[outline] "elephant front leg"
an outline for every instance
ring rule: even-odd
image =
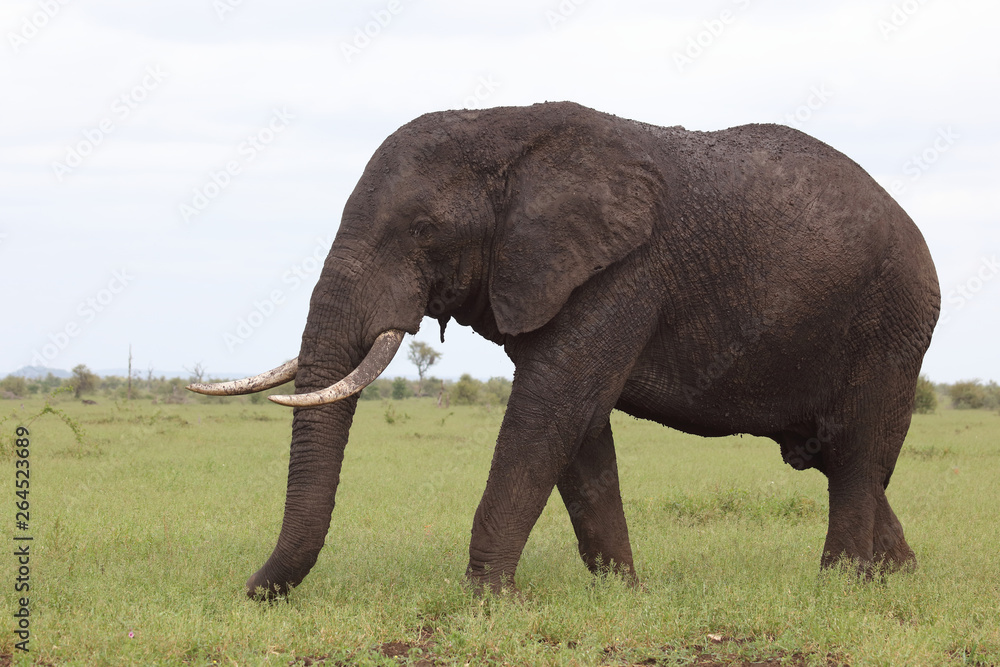
[[[477,589],[512,587],[517,564],[529,534],[557,483],[575,515],[573,520],[584,558],[593,570],[600,559],[634,575],[627,530],[621,504],[609,418],[637,358],[656,325],[655,318],[642,319],[630,311],[621,312],[630,301],[612,297],[611,293],[596,286],[590,299],[581,291],[577,305],[566,309],[544,329],[515,337],[505,348],[516,366],[514,383],[495,450],[487,484],[473,524],[467,577]],[[603,493],[587,496],[587,481],[603,485]]]
[[[466,577],[476,592],[480,593],[487,589],[498,594],[504,589],[515,592],[514,575],[529,534],[547,502],[556,481],[556,464],[545,456],[502,455],[504,435],[502,430],[486,487],[474,518]]]
[[[557,485],[567,509],[578,540],[580,556],[593,574],[603,574],[609,571],[621,574],[633,586],[638,583],[633,563],[633,557],[621,497],[615,451],[610,423],[606,423],[603,428],[591,431],[585,438],[576,456],[563,471],[558,480]]]
[[[523,407],[518,407],[519,400],[512,394],[498,439],[486,487],[474,518],[469,552],[470,556],[466,576],[475,591],[480,594],[486,588],[497,594],[505,589],[516,592],[513,576],[530,532],[550,496],[562,466],[558,459],[557,448],[546,443],[547,429]]]
[[[614,460],[594,442],[576,470],[563,475],[576,456],[592,425],[605,424],[616,395],[600,400],[593,396],[574,394],[563,386],[556,390],[544,382],[533,382],[531,373],[519,370],[498,439],[486,487],[473,523],[467,579],[478,592],[488,588],[495,592],[505,589],[515,590],[514,581],[515,570],[529,535],[557,483],[562,479],[573,494],[578,486],[572,480],[584,481],[598,468]],[[579,519],[585,534],[593,534],[594,538],[586,537],[586,552],[598,555],[632,566],[623,517],[611,521],[614,531],[596,527],[616,513],[604,509],[602,504],[583,500],[586,511]],[[622,539],[625,546],[612,549],[610,545]],[[620,499],[615,482],[614,491],[620,514]]]

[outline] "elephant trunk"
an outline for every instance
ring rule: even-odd
[[[252,597],[273,597],[300,583],[315,563],[324,544],[334,506],[345,448],[357,403],[356,393],[333,403],[309,407],[297,407],[294,412],[286,498],[282,526],[276,545],[269,559],[247,582],[247,593]],[[295,381],[297,395],[317,392],[337,383],[359,366],[368,353],[380,331],[369,328],[378,325],[362,315],[369,300],[359,297],[349,279],[331,270],[329,261],[314,291],[300,350]]]
[[[286,593],[289,587],[298,585],[313,567],[324,544],[329,527],[346,444],[357,400],[355,395],[340,402],[320,407],[296,409],[294,416],[286,498],[282,526],[275,548],[267,561],[247,582],[247,593],[252,597],[269,597]]]

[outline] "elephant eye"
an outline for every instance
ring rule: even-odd
[[[422,216],[415,219],[410,226],[410,235],[416,238],[424,238],[430,235],[434,228],[434,223],[427,217]]]

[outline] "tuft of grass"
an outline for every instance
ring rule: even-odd
[[[662,502],[660,509],[670,515],[689,525],[698,525],[721,520],[742,520],[765,523],[777,520],[798,521],[809,519],[826,519],[827,509],[822,502],[796,491],[787,492],[781,495],[745,489],[717,488],[710,493],[694,494],[683,492],[674,492]]]
[[[954,452],[950,447],[939,448],[934,446],[920,448],[912,447],[904,447],[899,454],[902,456],[911,456],[923,460],[947,458],[952,456]]]

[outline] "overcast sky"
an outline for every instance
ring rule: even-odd
[[[0,14],[0,273],[5,297],[0,327],[0,376],[32,363],[67,369],[82,362],[94,369],[123,368],[132,344],[136,370],[166,372],[203,364],[211,375],[266,370],[297,354],[312,285],[339,224],[343,204],[377,145],[402,124],[427,111],[567,100],[655,124],[711,131],[749,122],[783,122],[803,130],[851,156],[891,192],[921,228],[937,264],[946,309],[923,367],[933,380],[1000,379],[1000,205],[1000,134],[997,121],[1000,104],[1000,4],[983,0],[800,2],[785,0],[725,0],[704,3],[627,0],[524,1],[386,0],[353,3],[261,0],[34,0],[3,0]],[[434,372],[441,377],[511,375],[512,367],[500,349],[453,324],[445,344],[437,343],[437,324],[426,319],[419,336],[445,353]],[[414,374],[402,354],[387,373]]]

